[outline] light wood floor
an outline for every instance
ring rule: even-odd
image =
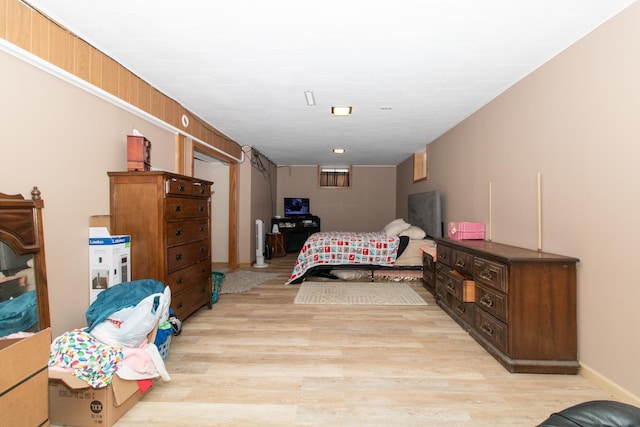
[[[553,412],[583,401],[613,398],[581,376],[510,374],[436,305],[432,296],[417,282],[412,286],[428,302],[428,306],[389,306],[293,305],[298,286],[284,286],[296,258],[291,255],[271,260],[268,268],[259,270],[282,273],[278,277],[246,293],[223,295],[212,310],[203,309],[185,321],[182,334],[173,340],[166,366],[172,378],[170,382],[156,381],[152,390],[118,422],[116,426],[399,426],[513,427],[537,425]]]

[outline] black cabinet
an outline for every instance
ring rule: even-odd
[[[312,234],[320,231],[320,218],[316,216],[303,216],[299,217],[272,218],[271,223],[271,229],[276,223],[278,226],[278,231],[284,235],[284,241],[285,251],[288,253],[296,253],[300,251],[308,237]]]

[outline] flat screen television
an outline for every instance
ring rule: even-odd
[[[309,198],[293,198],[286,197],[284,200],[284,216],[299,216],[310,215],[310,203]]]

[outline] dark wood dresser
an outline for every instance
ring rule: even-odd
[[[432,294],[435,295],[436,289],[435,263],[435,261],[432,255],[424,251],[422,256],[423,270],[423,275],[422,279],[424,287]]]
[[[212,307],[210,214],[211,182],[166,172],[137,172],[108,172],[110,183],[111,230],[115,234],[131,235],[131,280],[152,279],[160,281],[172,289],[172,306],[177,317],[183,320],[203,306]]]
[[[491,354],[511,372],[538,373],[577,374],[579,367],[577,355],[576,265],[579,259],[480,240],[466,240],[458,241],[438,237],[437,241],[436,280],[436,299],[439,305]]]

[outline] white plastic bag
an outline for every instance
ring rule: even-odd
[[[163,293],[152,294],[142,300],[135,306],[122,309],[112,314],[92,328],[91,333],[96,339],[109,346],[116,346],[133,348],[137,348],[147,339],[147,335],[151,332],[158,323],[160,318],[166,315],[170,303],[171,295],[169,287],[166,287]]]

